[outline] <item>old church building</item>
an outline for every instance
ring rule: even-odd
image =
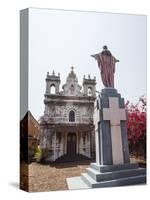
[[[40,127],[41,131],[40,136],[40,146],[42,150],[42,160],[47,161],[55,161],[64,157],[72,159],[77,157],[81,155],[90,158],[94,158],[95,154],[95,136],[93,119],[94,107],[94,102],[96,98],[96,78],[91,78],[89,74],[87,78],[84,75],[82,86],[78,85],[78,80],[73,68],[72,66],[71,71],[68,75],[66,82],[62,87],[62,90],[60,90],[60,85],[61,81],[60,78],[60,74],[56,75],[54,71],[51,75],[47,72],[46,81],[46,91],[44,95],[44,99],[45,109],[44,114],[40,120]]]

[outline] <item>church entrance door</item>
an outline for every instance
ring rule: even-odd
[[[68,132],[67,139],[67,153],[69,156],[73,156],[76,155],[76,133],[72,132],[70,132],[69,134]]]

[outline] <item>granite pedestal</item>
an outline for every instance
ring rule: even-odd
[[[124,105],[124,100],[115,88],[104,88],[101,92],[95,103],[95,114],[94,118],[95,122],[96,149],[96,163],[91,163],[91,165],[87,168],[85,173],[81,174],[81,178],[84,184],[86,183],[88,187],[92,188],[107,187],[128,185],[141,184],[146,183],[146,168],[139,168],[138,164],[134,163],[130,163],[129,154],[128,140],[127,135],[127,128],[126,124],[127,116],[126,111]]]

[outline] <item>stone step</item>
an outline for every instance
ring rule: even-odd
[[[146,175],[135,176],[131,177],[122,178],[106,181],[97,182],[86,173],[83,173],[81,176],[82,180],[90,187],[93,188],[108,187],[121,186],[130,185],[134,185],[139,184],[146,183]]]
[[[86,173],[81,173],[81,179],[91,188],[93,184],[94,186],[96,183],[96,181]]]
[[[69,190],[78,189],[86,189],[91,188],[82,180],[81,176],[77,176],[79,177],[74,177],[66,178],[67,185]]]
[[[80,154],[77,154],[72,156],[68,155],[64,155],[56,159],[55,163],[59,163],[70,162],[74,162],[78,161],[89,160],[90,162],[90,158],[87,157]]]
[[[94,180],[99,182],[100,181],[104,181],[116,179],[121,178],[129,177],[133,176],[131,177],[135,176],[144,175],[146,174],[146,170],[145,168],[129,169],[125,170],[121,170],[109,172],[100,173],[96,170],[92,168],[87,168],[86,170],[88,175],[92,177]]]
[[[136,169],[138,168],[138,164],[136,163],[130,163],[115,165],[99,165],[96,163],[91,163],[90,166],[91,168],[95,169],[100,172],[102,173],[105,172],[109,172],[121,170],[132,169]]]

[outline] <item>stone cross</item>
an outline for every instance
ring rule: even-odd
[[[122,164],[124,163],[123,156],[122,137],[121,134],[121,130],[120,121],[122,120],[126,120],[126,112],[124,108],[119,108],[119,104],[118,99],[117,97],[109,97],[109,108],[103,108],[103,120],[109,120],[110,122],[111,132],[111,136],[112,152],[113,164]]]

